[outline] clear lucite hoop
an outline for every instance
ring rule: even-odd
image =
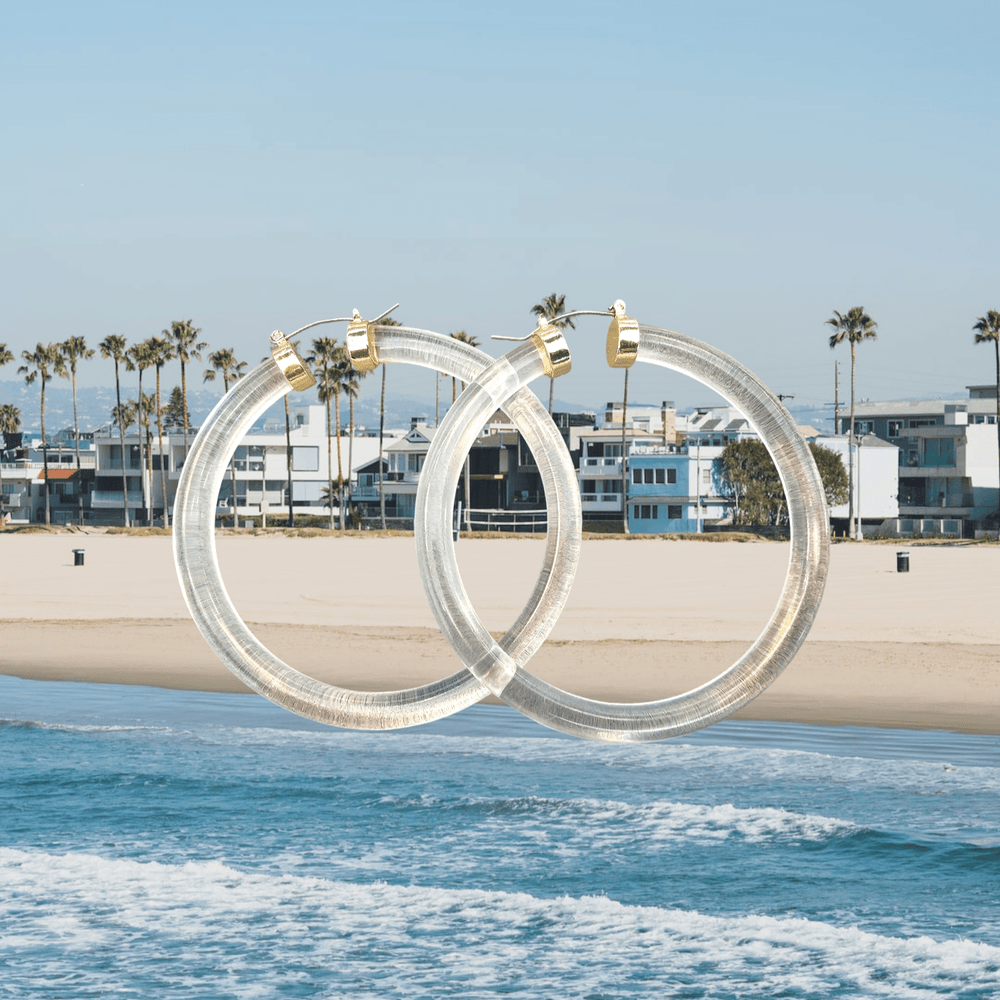
[[[624,742],[654,741],[683,735],[726,718],[764,690],[790,662],[808,633],[822,598],[829,558],[828,520],[824,489],[808,446],[787,410],[758,378],[721,351],[688,336],[640,324],[636,359],[686,373],[726,398],[743,412],[759,434],[777,466],[789,507],[791,547],[787,576],[776,609],[759,637],[739,660],[712,681],[685,694],[653,702],[630,704],[601,702],[568,693],[537,678],[505,656],[480,623],[462,583],[446,519],[442,517],[440,499],[454,493],[458,473],[484,412],[491,404],[489,394],[469,391],[445,418],[425,461],[415,513],[415,531],[425,589],[437,620],[450,644],[471,672],[507,704],[543,725],[566,733],[596,740]],[[503,359],[479,376],[483,383],[504,378]],[[534,377],[530,365],[520,368],[520,378]],[[434,554],[434,572],[425,567]]]
[[[396,729],[441,718],[481,700],[489,691],[465,668],[433,684],[395,692],[358,692],[329,685],[302,674],[272,654],[249,630],[230,600],[221,577],[215,549],[215,499],[235,446],[261,414],[292,388],[276,361],[270,358],[234,386],[206,419],[186,460],[175,499],[173,540],[175,563],[184,597],[197,627],[224,664],[249,687],[290,711],[326,724],[359,729]],[[546,495],[565,498],[566,504],[556,506],[541,571],[532,594],[514,626],[501,641],[505,655],[518,664],[526,662],[548,634],[567,598],[580,547],[564,544],[567,531],[579,540],[581,516],[574,471],[561,438],[545,409],[531,391],[516,385],[498,403],[512,419],[537,457]],[[426,331],[400,327],[375,327],[375,339],[381,361],[418,364],[475,385],[477,376],[494,361],[487,354],[452,338]]]

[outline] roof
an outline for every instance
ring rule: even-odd
[[[959,399],[911,400],[886,401],[880,402],[860,401],[855,403],[855,419],[876,417],[901,418],[944,415],[948,406],[964,406],[969,414],[980,413],[988,414],[996,411],[996,399],[972,398]],[[845,420],[849,418],[848,405],[842,404],[839,418]]]
[[[65,480],[70,478],[76,474],[76,469],[62,469],[64,468],[54,469],[48,469],[48,480]],[[38,472],[38,479],[43,481],[47,478],[44,468]]]

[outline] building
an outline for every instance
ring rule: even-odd
[[[162,522],[165,497],[170,514],[185,456],[184,435],[174,429],[162,436],[162,456],[158,437],[153,430],[141,440],[137,431],[125,434],[123,483],[123,445],[117,433],[107,426],[81,438],[81,473],[77,475],[74,443],[58,436],[48,446],[51,522],[122,525],[126,501],[133,524]],[[219,488],[218,514],[232,516],[234,508],[239,518],[287,518],[289,479],[291,483],[291,503],[296,513],[329,516],[330,508],[325,497],[329,480],[324,406],[312,405],[295,412],[291,433],[291,473],[289,477],[285,424],[268,423],[268,432],[250,432],[241,441]],[[44,474],[40,441],[30,439],[4,450],[2,466],[4,509],[11,523],[44,522]],[[350,479],[349,470],[377,462],[378,439],[370,436],[342,436],[329,447],[334,482],[339,466]],[[335,497],[334,510],[339,509],[339,499]],[[190,430],[189,444],[197,431]]]
[[[884,532],[902,535],[933,534],[967,537],[996,532],[1000,502],[1000,468],[997,455],[996,390],[994,386],[970,386],[968,400],[936,400],[859,403],[855,405],[855,433],[876,436],[898,447],[898,517],[884,526]],[[846,434],[850,417],[841,419],[842,430]]]
[[[689,443],[720,448],[731,442],[758,436],[743,413],[731,405],[698,407],[692,414],[680,416],[677,420],[677,433],[679,438]]]
[[[72,429],[66,429],[52,436],[44,451],[40,437],[33,434],[5,434],[0,459],[2,486],[0,490],[0,516],[8,523],[45,523],[45,469],[47,453],[50,519],[52,524],[64,524],[90,521],[91,497],[96,465],[96,455],[92,435],[80,433],[80,471],[76,465],[76,448]]]
[[[715,463],[722,450],[721,446],[655,445],[637,443],[630,448],[627,462],[628,480],[627,486],[628,524],[630,533],[699,533],[708,525],[716,525],[728,519],[730,511],[727,502],[715,493]]]
[[[899,470],[898,447],[873,435],[865,435],[854,440],[854,509],[863,533],[886,533],[887,524],[899,516]],[[817,444],[839,454],[845,470],[849,468],[848,453],[849,444],[847,435],[818,435],[811,439]],[[846,502],[830,508],[829,515],[836,531],[846,533],[850,505]]]

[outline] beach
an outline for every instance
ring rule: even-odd
[[[943,730],[990,734],[1000,733],[1000,549],[996,546],[911,546],[909,573],[896,573],[896,545],[833,544],[826,593],[809,637],[784,675],[735,717],[780,722]],[[733,663],[760,632],[773,609],[785,577],[789,546],[779,542],[723,543],[611,538],[585,541],[571,596],[549,639],[528,665],[531,672],[564,689],[607,701],[646,701],[673,695],[705,683]],[[0,673],[31,679],[123,683],[217,692],[247,690],[213,655],[189,619],[175,575],[170,538],[117,535],[13,534],[0,537],[1,565]],[[304,673],[341,687],[392,691],[431,681],[457,671],[459,664],[441,637],[423,596],[412,538],[224,536],[217,539],[220,566],[230,597],[253,631],[274,653]],[[527,599],[542,562],[544,546],[541,539],[461,539],[457,548],[463,580],[485,626],[498,635],[510,626]],[[73,548],[85,549],[84,566],[74,566]]]

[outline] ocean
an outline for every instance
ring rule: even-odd
[[[418,730],[380,734],[326,730],[251,695],[220,695],[124,686],[37,682],[4,677],[0,679],[0,997],[288,998],[533,997],[557,998],[1000,997],[1000,737],[729,721],[677,741],[639,746],[593,744],[552,734],[507,709],[482,705]]]

